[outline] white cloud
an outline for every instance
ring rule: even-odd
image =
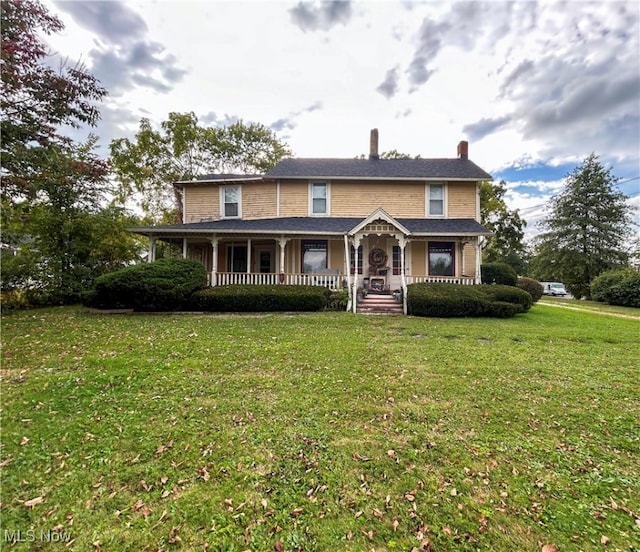
[[[380,150],[394,149],[423,157],[454,157],[459,139],[470,139],[470,158],[490,172],[516,166],[577,164],[593,151],[616,168],[615,173],[623,177],[638,177],[640,141],[640,79],[639,8],[636,2],[597,2],[551,3],[525,2],[452,3],[436,2],[235,2],[201,1],[55,2],[44,0],[66,23],[66,31],[50,38],[52,46],[63,55],[84,60],[112,93],[103,108],[103,122],[97,130],[103,144],[118,136],[131,136],[143,114],[158,125],[172,111],[194,111],[206,124],[227,124],[239,119],[259,122],[277,130],[297,155],[349,157],[368,152],[369,129],[380,128]],[[547,196],[542,184],[528,196],[514,192],[513,204],[534,205],[530,202]]]

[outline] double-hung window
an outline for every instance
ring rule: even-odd
[[[241,191],[240,186],[225,186],[221,188],[221,210],[223,218],[237,218],[241,217]]]
[[[428,214],[431,216],[443,216],[445,213],[444,205],[445,201],[445,195],[444,184],[438,183],[428,184]]]
[[[325,182],[312,182],[310,185],[310,215],[328,215],[328,184]]]

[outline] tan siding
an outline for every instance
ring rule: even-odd
[[[242,215],[243,219],[252,219],[271,218],[276,217],[276,183],[265,183],[255,184],[245,183],[241,185],[242,191]]]
[[[448,214],[448,218],[475,218],[476,214],[476,187],[475,183],[449,182],[447,186]]]
[[[330,240],[328,243],[328,269],[338,269],[342,274],[344,271],[344,241],[340,240]]]
[[[291,181],[283,181],[280,185],[280,217],[304,216],[308,216],[309,212],[309,202],[308,181],[296,180]]]
[[[464,264],[462,276],[468,276],[475,277],[476,265],[476,249],[473,244],[466,243],[464,247]]]
[[[411,248],[411,274],[417,276],[426,275],[426,242],[418,242],[411,242],[410,246]]]
[[[384,182],[348,181],[339,181],[333,180],[331,184],[330,194],[331,204],[331,216],[358,216],[365,217],[377,208],[381,207],[394,217],[425,217],[425,186],[424,182],[406,183],[400,183],[389,181]]]
[[[216,184],[212,186],[185,186],[184,191],[184,223],[200,222],[202,220],[210,220],[219,218],[219,190]]]

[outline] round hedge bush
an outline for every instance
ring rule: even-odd
[[[518,277],[515,269],[506,263],[500,262],[496,262],[494,263],[486,263],[481,265],[481,278],[482,284],[498,284],[512,286],[517,286]]]
[[[621,269],[606,272],[595,278],[591,283],[591,295],[594,300],[620,306],[640,307],[640,272],[629,269]]]
[[[527,292],[531,295],[533,302],[535,303],[542,297],[544,290],[542,284],[538,281],[534,279],[528,278],[518,278],[517,287]]]
[[[114,309],[131,308],[137,311],[172,311],[185,308],[190,297],[194,292],[207,285],[207,276],[203,265],[196,261],[186,259],[168,258],[149,263],[144,263],[127,267],[118,271],[101,276],[96,279],[94,289],[85,296],[83,302],[87,306],[104,309]]]

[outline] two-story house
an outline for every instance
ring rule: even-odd
[[[181,241],[183,256],[201,261],[209,272],[209,285],[246,284],[306,284],[348,288],[353,298],[358,287],[380,292],[404,290],[409,282],[442,281],[466,284],[480,283],[481,246],[490,232],[480,224],[479,182],[493,178],[468,159],[468,142],[459,142],[456,158],[380,159],[378,152],[378,130],[373,128],[370,139],[370,156],[364,159],[286,158],[264,175],[240,175],[214,174],[175,184],[182,197],[183,223],[179,224],[131,228],[133,232],[149,236],[149,260],[155,259],[156,240]]]

